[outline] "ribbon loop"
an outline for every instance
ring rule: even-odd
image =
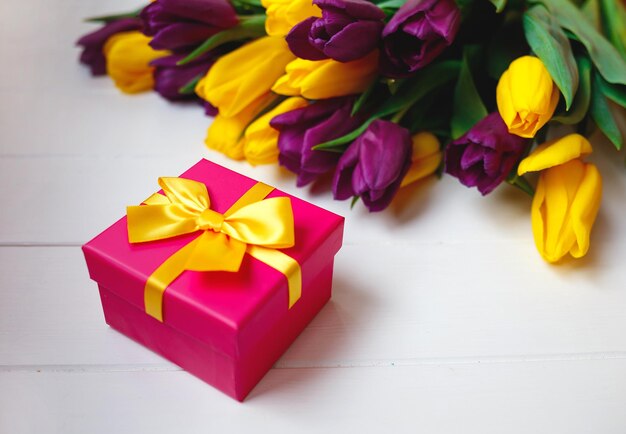
[[[294,243],[294,222],[291,200],[285,197],[264,199],[274,189],[259,182],[245,194],[223,215],[211,209],[209,195],[205,185],[196,181],[179,178],[160,178],[159,183],[166,197],[154,195],[142,206],[127,207],[129,242],[136,243],[161,240],[195,232],[200,232],[197,237],[165,261],[150,277],[146,283],[144,297],[146,312],[157,319],[163,321],[162,303],[164,290],[184,271],[239,271],[245,251],[287,276],[289,292],[289,308],[300,297],[301,287],[300,267],[297,262],[283,253],[273,249],[293,247]]]

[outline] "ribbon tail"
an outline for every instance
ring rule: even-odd
[[[163,323],[163,300],[164,294],[169,285],[173,282],[185,271],[187,262],[195,250],[196,246],[200,241],[201,235],[171,256],[154,271],[147,280],[144,290],[144,305],[146,313]]]
[[[277,270],[287,278],[289,299],[289,309],[300,299],[302,291],[302,277],[301,268],[298,262],[293,258],[278,250],[253,245],[249,245],[246,252],[256,259]]]

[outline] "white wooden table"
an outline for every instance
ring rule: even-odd
[[[600,143],[594,156],[605,178],[605,199],[587,259],[548,267],[535,251],[530,230],[528,197],[505,187],[484,199],[449,177],[409,189],[387,212],[369,216],[360,205],[351,211],[348,203],[333,202],[326,188],[296,190],[293,176],[275,167],[249,167],[206,150],[202,143],[209,120],[197,108],[170,105],[153,94],[130,97],[120,95],[106,78],[93,80],[76,61],[78,51],[72,43],[91,27],[81,22],[81,17],[135,7],[131,0],[69,0],[0,1],[0,350],[0,433],[245,433],[351,432],[356,433],[626,433],[626,175],[622,160]],[[345,244],[337,258],[333,298],[242,405],[236,402],[104,325],[96,285],[89,280],[79,246],[121,216],[127,204],[138,203],[154,190],[157,176],[177,176],[203,156],[346,216]]]

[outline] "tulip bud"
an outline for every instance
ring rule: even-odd
[[[321,17],[321,10],[309,0],[261,0],[262,6],[266,8],[266,31],[269,36],[286,36],[296,24],[310,17]]]
[[[155,68],[149,64],[156,59],[168,55],[168,51],[155,51],[149,44],[150,38],[139,32],[130,32],[118,33],[107,40],[103,50],[107,63],[107,73],[113,80],[116,86],[125,93],[137,93],[153,89],[154,84],[153,72]]]
[[[445,48],[452,44],[459,29],[461,18],[460,12],[454,0],[407,0],[391,19],[382,32],[383,42],[383,47],[381,55],[381,69],[384,75],[397,78],[409,76],[431,62],[443,52]]]
[[[434,134],[427,132],[420,132],[412,137],[412,152],[411,165],[400,186],[404,187],[420,180],[434,173],[440,165],[442,160],[442,154],[440,148],[440,143],[438,139]]]
[[[506,126],[498,113],[491,113],[473,127],[464,135],[447,146],[445,156],[445,171],[459,179],[461,183],[468,187],[476,187],[484,195],[488,194],[504,181],[512,170],[524,151],[527,141],[515,135],[509,133]]]
[[[197,85],[196,91],[199,96],[218,108],[221,115],[228,117],[235,116],[270,91],[271,87],[284,72],[287,64],[295,58],[289,49],[283,37],[263,37],[247,44],[219,58],[206,75]]]
[[[510,133],[527,138],[533,138],[539,129],[545,125],[551,118],[558,104],[560,93],[547,70],[539,58],[531,56],[523,56],[512,62],[509,67],[502,75],[497,86],[496,92],[498,109],[502,118],[506,124]]]
[[[145,34],[153,37],[150,45],[157,49],[177,50],[183,48],[191,48],[200,44],[210,37],[221,31],[237,25],[238,21],[235,10],[228,0],[156,0],[144,8],[141,13]]]
[[[299,187],[309,184],[335,167],[339,157],[338,153],[314,150],[313,147],[325,142],[342,136],[354,130],[361,124],[363,120],[351,116],[353,98],[338,98],[314,102],[306,107],[291,111],[275,117],[271,120],[270,125],[279,131],[278,147],[280,152],[279,157],[280,164],[298,175],[297,183]]]
[[[286,74],[279,78],[271,89],[280,95],[296,96],[300,95],[309,99],[325,99],[356,94],[365,91],[376,77],[378,72],[378,52],[374,51],[367,56],[358,60],[346,63],[341,63],[331,59],[318,61],[312,61],[301,59],[294,60],[286,66]]]
[[[599,172],[593,164],[585,164],[580,158],[593,152],[591,145],[586,138],[578,134],[572,134],[547,142],[538,147],[519,164],[518,173],[522,175],[528,172],[541,171],[531,210],[533,232],[537,248],[544,259],[549,262],[557,262],[568,253],[578,259],[588,252],[590,234],[601,203],[602,191],[602,180]]]
[[[359,196],[367,208],[372,212],[383,210],[389,205],[398,190],[411,162],[411,138],[408,130],[392,122],[381,120],[376,120],[369,125],[367,130],[352,143],[341,157],[336,170],[333,182],[333,193],[336,200],[344,200],[355,196]]]
[[[353,61],[363,57],[377,48],[383,27],[384,12],[371,2],[364,0],[313,0],[322,9],[322,18],[311,17],[297,24],[288,34],[286,39],[292,52],[300,58],[310,60],[320,60],[331,58],[341,62]]]
[[[277,163],[279,154],[278,143],[279,131],[270,126],[270,121],[276,116],[302,108],[307,107],[307,101],[299,97],[293,97],[284,101],[272,110],[260,117],[248,126],[245,132],[243,152],[247,161],[253,165]]]
[[[228,117],[219,112],[215,117],[208,130],[205,142],[207,147],[222,153],[232,159],[239,160],[244,159],[244,142],[245,144],[244,132],[246,128],[262,110],[270,104],[276,97],[270,93],[266,93],[239,112],[237,115]]]
[[[196,97],[196,94],[181,94],[180,90],[195,78],[206,73],[215,60],[212,55],[207,55],[200,57],[192,62],[181,66],[176,63],[186,57],[186,54],[174,54],[169,56],[158,58],[150,64],[155,67],[154,75],[155,83],[154,89],[164,98],[173,101],[181,100]]]
[[[82,46],[83,50],[80,57],[80,62],[86,65],[90,68],[92,75],[97,76],[106,75],[106,60],[103,52],[103,48],[107,40],[112,36],[119,33],[141,29],[141,21],[136,18],[126,18],[107,23],[99,29],[82,37],[77,41],[77,45]]]

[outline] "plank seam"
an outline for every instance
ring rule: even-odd
[[[393,367],[471,365],[566,362],[617,360],[626,360],[626,352],[613,352],[609,353],[576,353],[570,354],[536,355],[476,357],[438,358],[387,360],[370,360],[343,362],[339,361],[331,361],[323,363],[299,362],[278,362],[272,369],[335,369],[358,368],[386,368]],[[161,365],[147,364],[96,364],[92,365],[80,364],[75,365],[67,364],[46,364],[34,365],[24,364],[22,365],[0,365],[0,373],[21,372],[51,372],[74,373],[123,372],[171,372],[182,371],[182,369],[174,365],[166,364]]]

